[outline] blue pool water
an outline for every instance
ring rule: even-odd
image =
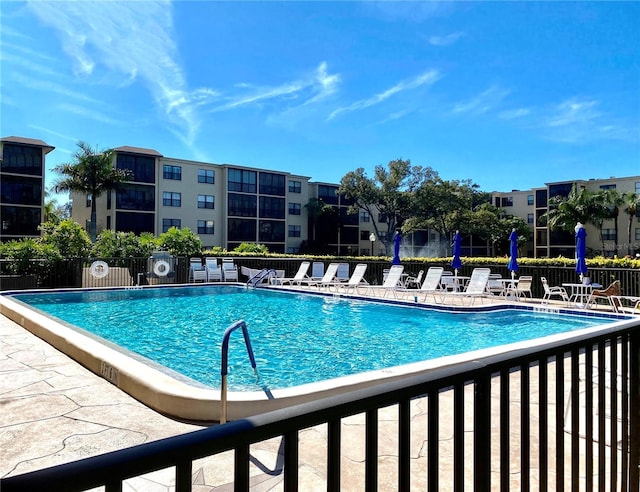
[[[328,297],[225,286],[90,292],[15,294],[16,299],[71,324],[81,328],[209,386],[219,387],[221,342],[224,330],[235,321],[244,318],[248,327],[262,383],[272,390],[461,353],[603,324],[603,318],[539,313],[516,309],[463,314]],[[229,352],[229,388],[236,391],[259,390],[248,359],[240,331],[232,334]]]

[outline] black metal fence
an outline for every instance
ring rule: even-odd
[[[177,492],[192,490],[193,460],[209,459],[222,476],[231,475],[235,491],[249,490],[252,485],[252,445],[274,437],[283,438],[281,474],[285,491],[302,490],[300,458],[306,444],[300,433],[314,426],[325,425],[327,439],[323,451],[326,474],[321,488],[329,491],[352,490],[429,490],[504,490],[596,490],[639,491],[640,454],[640,321],[631,326],[611,328],[596,335],[581,335],[568,342],[556,342],[534,349],[525,349],[434,371],[429,374],[246,419],[2,480],[0,486],[3,492],[31,490],[70,491],[104,486],[107,492],[120,491],[124,480],[161,469],[174,468]],[[341,461],[344,451],[344,418],[363,413],[366,428],[362,436],[365,461],[361,481],[344,472]],[[393,441],[398,461],[394,472],[381,474],[381,441]],[[381,433],[381,413],[394,407],[398,422],[394,430]],[[216,455],[230,450],[234,453],[233,470],[223,470],[225,460],[216,460]],[[422,398],[425,410],[417,419],[411,405]],[[424,443],[424,452],[412,455],[412,439]]]
[[[189,279],[189,260],[185,257],[176,257],[172,276],[161,278],[154,274],[152,266],[148,258],[91,258],[67,259],[53,263],[47,263],[42,260],[30,260],[28,266],[21,265],[20,275],[16,275],[16,265],[8,260],[0,260],[0,290],[35,288],[52,288],[141,285],[164,283],[187,283]],[[573,268],[554,266],[535,266],[521,265],[518,274],[533,276],[533,293],[535,297],[542,297],[544,291],[539,277],[546,277],[550,285],[577,282],[577,276]],[[621,281],[623,295],[640,297],[640,270],[605,268],[589,268],[589,275],[592,281],[606,286],[616,279]],[[243,266],[254,269],[271,268],[284,271],[289,278],[295,274],[302,260],[298,258],[243,257],[232,258],[239,268]],[[357,263],[366,263],[368,266],[365,278],[371,284],[381,284],[383,276],[383,269],[390,267],[388,261],[353,258],[336,260],[324,257],[317,260],[327,264],[332,261],[349,262],[351,272]],[[91,265],[97,260],[106,262],[110,268],[108,282],[105,278],[99,282],[90,276]],[[468,276],[475,266],[489,267],[494,272],[509,276],[506,265],[482,263],[482,265],[464,264],[459,274]],[[404,261],[405,271],[417,274],[420,269],[427,270],[425,264],[415,261]],[[450,269],[450,265],[443,263],[434,265]],[[240,276],[240,280],[247,280]]]

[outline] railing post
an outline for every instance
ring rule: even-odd
[[[490,374],[486,371],[482,371],[475,380],[474,393],[474,490],[479,491],[489,491],[491,486],[491,402],[490,394],[491,390],[491,385]]]
[[[630,418],[629,439],[629,490],[635,491],[640,490],[640,382],[640,334],[636,329],[630,333],[630,343],[629,386]]]

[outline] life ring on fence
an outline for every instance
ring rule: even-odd
[[[109,267],[107,263],[103,261],[94,261],[90,267],[90,273],[93,277],[98,279],[106,277],[109,273]]]
[[[159,277],[163,277],[167,276],[170,270],[170,266],[168,262],[164,260],[159,260],[154,263],[153,270],[154,274],[158,276]]]

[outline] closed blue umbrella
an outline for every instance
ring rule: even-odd
[[[458,230],[454,236],[452,245],[453,255],[451,266],[454,269],[456,276],[458,271],[462,266],[461,257],[460,259],[461,253],[461,236]]]
[[[401,235],[399,231],[396,231],[394,238],[394,256],[392,260],[392,265],[400,265],[401,263],[399,255],[400,249]]]
[[[508,270],[512,273],[512,278],[515,277],[515,272],[518,271],[518,265],[517,261],[518,251],[518,246],[517,242],[518,240],[518,236],[514,228],[511,233],[509,238],[510,242],[510,258],[508,264]]]
[[[583,277],[583,276],[587,274],[586,255],[586,237],[587,235],[583,225],[579,221],[575,228],[576,246],[576,271],[580,276],[581,282]]]

